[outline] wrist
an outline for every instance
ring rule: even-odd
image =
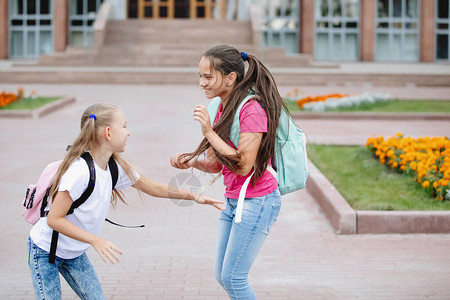
[[[211,140],[216,133],[212,130],[211,130],[207,132],[206,132],[204,136],[209,141],[211,142]]]

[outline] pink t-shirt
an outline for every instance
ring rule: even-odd
[[[256,100],[249,100],[242,108],[239,115],[240,127],[241,133],[248,133],[252,132],[263,133],[267,133],[267,116],[264,110]],[[245,198],[248,198],[264,196],[274,191],[278,187],[278,183],[274,176],[270,172],[266,170],[254,188],[251,181],[248,186]],[[247,177],[251,175],[253,171],[253,168],[247,175],[243,176],[232,173],[229,169],[224,166],[222,172],[224,179],[224,184],[226,187],[225,197],[236,199],[239,197],[240,190]],[[214,124],[218,121],[222,113],[222,104],[220,104]],[[235,149],[237,149],[235,145],[228,139],[228,144]]]

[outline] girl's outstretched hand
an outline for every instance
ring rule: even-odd
[[[177,153],[175,157],[170,157],[170,162],[173,168],[174,167],[180,169],[186,169],[191,167],[191,165],[182,158],[181,157],[182,154],[181,153]]]
[[[210,117],[207,108],[201,105],[197,105],[194,110],[193,117],[194,115],[194,120],[199,122],[200,123],[203,136],[206,136],[210,131],[211,133],[212,129],[210,121]]]
[[[116,253],[122,255],[122,251],[115,245],[111,242],[100,237],[96,236],[92,242],[91,243],[91,244],[98,253],[104,262],[107,263],[107,259],[108,260],[113,264],[115,264],[114,260],[120,263],[119,259],[116,255]]]
[[[199,204],[206,204],[211,205],[218,209],[222,211],[226,209],[221,205],[225,202],[217,200],[216,200],[210,197],[202,195],[197,194],[194,199],[195,202]]]

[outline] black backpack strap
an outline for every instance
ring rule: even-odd
[[[84,152],[81,156],[86,162],[88,166],[90,175],[88,185],[86,189],[83,193],[78,199],[74,201],[67,214],[72,214],[74,210],[84,203],[89,197],[92,193],[95,185],[96,175],[94,162],[92,157],[89,152]],[[59,233],[53,229],[49,258],[49,263],[55,263],[56,250],[58,238]]]
[[[118,169],[117,164],[113,157],[111,156],[108,163],[109,168],[112,178],[112,188],[113,190],[118,180]]]
[[[96,177],[95,168],[94,162],[92,157],[89,152],[84,152],[81,156],[86,162],[88,166],[90,175],[88,185],[86,189],[80,197],[76,200],[73,203],[67,214],[72,214],[74,210],[84,203],[89,197],[92,193],[94,189]]]
[[[58,240],[59,232],[53,230],[51,242],[49,257],[49,263],[53,264],[55,263],[56,251],[57,244]]]

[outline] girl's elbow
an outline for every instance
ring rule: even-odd
[[[239,174],[237,175],[244,176],[248,175],[251,171],[253,167],[252,166],[248,167],[247,167],[243,166],[245,167],[240,168],[237,173]]]
[[[50,215],[47,218],[47,224],[50,228],[55,229],[56,224],[57,222],[56,218]]]

